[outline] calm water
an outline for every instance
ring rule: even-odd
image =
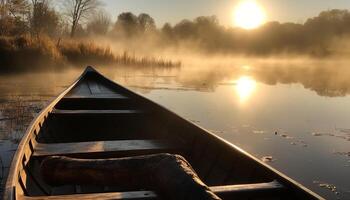
[[[151,99],[235,144],[318,193],[329,199],[350,199],[350,96],[350,64],[328,62],[324,63],[267,63],[264,62],[252,65],[243,64],[217,65],[187,65],[180,68],[168,69],[146,68],[139,69],[131,68],[115,68],[109,69],[103,68],[99,69],[110,78]],[[0,140],[2,171],[2,175],[6,174],[10,160],[18,142],[30,120],[35,116],[46,103],[76,79],[82,70],[67,70],[56,72],[0,76]]]

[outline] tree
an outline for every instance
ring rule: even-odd
[[[139,21],[137,16],[130,12],[124,12],[126,13],[121,13],[118,17],[117,21],[115,25],[115,31],[122,31],[126,36],[131,37],[138,34],[140,31]]]
[[[78,26],[81,21],[85,20],[95,12],[98,7],[99,7],[100,3],[98,0],[67,0],[64,6],[65,6],[67,12],[66,14],[69,18],[71,25],[71,32],[70,34],[73,38],[75,34]]]
[[[28,26],[27,22],[20,19],[9,16],[5,16],[0,18],[0,35],[20,35],[28,32]]]
[[[164,35],[168,37],[172,37],[173,35],[173,29],[170,23],[165,23],[162,28],[161,31]]]
[[[87,30],[89,34],[102,35],[106,35],[111,24],[111,19],[110,15],[106,14],[107,13],[102,10],[100,10],[91,21],[88,22],[87,26]]]
[[[184,20],[183,20],[174,26],[173,30],[175,35],[179,38],[182,39],[186,39],[195,37],[194,34],[196,31],[196,27],[194,23],[191,21],[186,19]]]
[[[27,0],[0,0],[0,35],[16,35],[25,33],[28,29],[27,19],[29,11],[29,5]]]
[[[138,20],[140,28],[143,33],[147,32],[151,32],[155,30],[156,28],[155,22],[153,18],[150,15],[143,13],[138,16]]]
[[[43,33],[44,33],[50,36],[54,36],[57,35],[59,24],[59,16],[54,10],[49,7],[49,4],[47,0],[32,0],[32,6],[33,8],[30,20],[31,31],[32,33],[37,35]]]
[[[316,17],[308,19],[304,25],[311,33],[313,38],[316,35],[320,35],[320,34],[325,37],[330,37],[336,34],[340,34],[349,33],[350,31],[349,25],[350,21],[350,12],[347,10],[332,9],[334,10],[323,11]]]
[[[25,17],[29,12],[29,4],[27,0],[2,0],[4,6],[8,14],[16,18],[25,18]]]

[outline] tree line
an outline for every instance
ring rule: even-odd
[[[70,66],[80,67],[90,65],[115,66],[119,65],[141,67],[151,67],[156,66],[168,68],[173,67],[179,67],[181,62],[167,59],[160,56],[152,55],[136,55],[123,49],[112,51],[109,46],[101,45],[96,41],[91,39],[91,36],[102,36],[106,37],[111,34],[111,19],[109,15],[101,9],[101,3],[97,0],[69,0],[61,1],[62,9],[57,9],[58,5],[49,0],[0,0],[0,73],[6,73],[30,70],[42,70],[59,69]],[[129,14],[121,15],[115,26],[125,27],[121,33],[118,28],[118,33],[127,34],[131,32],[144,31],[155,28],[153,19],[148,14],[142,14],[137,17],[138,29],[134,29],[128,24]]]
[[[126,41],[136,39],[147,40],[152,38],[152,44],[157,47],[185,47],[209,53],[263,55],[287,53],[325,56],[334,54],[334,40],[341,38],[348,38],[350,31],[350,11],[335,9],[321,12],[318,16],[307,19],[305,23],[291,23],[269,22],[254,30],[247,30],[231,27],[226,27],[220,24],[216,16],[201,16],[191,20],[183,20],[173,25],[166,23],[161,28],[156,27],[155,20],[148,14],[144,13],[137,15],[130,12],[121,13],[114,22],[107,12],[103,10],[103,6],[99,0],[63,0],[59,5],[49,0],[0,0],[0,36],[16,36],[26,34],[33,36],[47,35],[51,38],[88,38],[92,36],[99,36],[109,38],[116,41],[121,40]]]
[[[87,19],[94,14],[94,13],[98,8],[100,4],[98,0],[71,0],[63,1],[60,6],[64,8],[59,12],[55,9],[56,5],[51,0],[0,0],[0,35],[4,36],[9,35],[19,35],[26,34],[37,35],[44,34],[53,37],[57,37],[67,35],[74,37],[75,34],[79,29],[83,21]]]

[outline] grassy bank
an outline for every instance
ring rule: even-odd
[[[57,69],[69,66],[74,66],[81,67],[87,65],[115,65],[146,66],[160,66],[169,67],[182,65],[180,62],[174,62],[170,60],[166,60],[161,58],[145,57],[137,57],[126,52],[119,54],[112,52],[109,47],[104,47],[96,45],[93,42],[64,40],[54,40],[46,36],[36,37],[25,36],[11,37],[0,37],[0,72],[13,72],[33,70],[39,70],[52,68]]]

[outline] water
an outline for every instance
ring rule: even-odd
[[[130,68],[117,67],[100,69],[106,76],[170,109],[242,148],[256,157],[303,184],[312,190],[329,199],[350,199],[350,96],[350,70],[345,63],[291,63],[260,63],[252,65],[240,64],[234,64],[219,66],[207,65],[186,65],[180,68]],[[82,70],[67,70],[55,72],[31,73],[16,75],[0,76],[0,135],[1,161],[4,166],[2,174],[6,174],[11,157],[21,136],[30,121],[41,108],[50,100],[76,79]]]

